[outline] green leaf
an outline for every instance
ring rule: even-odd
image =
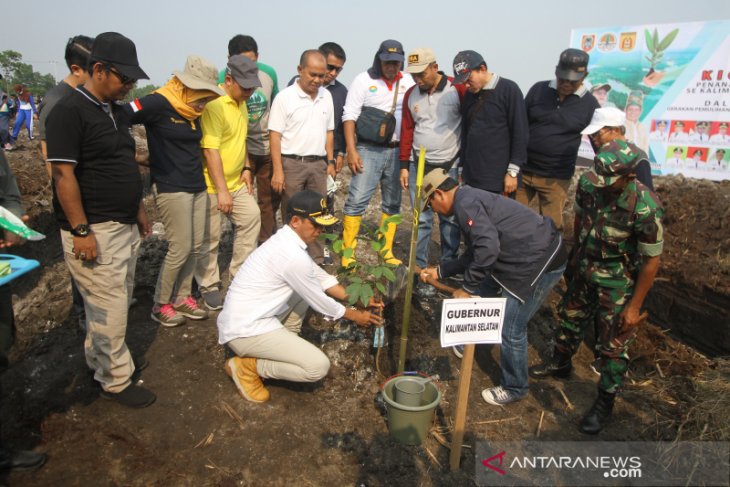
[[[353,294],[354,295],[349,295],[348,293],[348,302],[350,305],[354,305],[356,304],[358,300],[358,296]]]
[[[342,256],[347,259],[351,259],[353,257],[354,253],[354,248],[347,248],[343,250]]]
[[[656,29],[655,27],[653,34],[652,40],[655,52],[658,51],[659,40],[657,27]]]
[[[387,290],[385,286],[380,282],[376,282],[375,284],[377,289],[384,295],[387,294]]]
[[[377,279],[379,279],[382,277],[383,273],[383,269],[380,267],[373,267],[371,271],[372,276]]]
[[[350,279],[352,283],[357,283],[362,284],[363,282],[362,278],[356,276],[352,276]]]
[[[330,233],[322,233],[319,238],[325,240],[330,241],[334,241],[338,239],[338,235]]]
[[[373,290],[371,286],[367,285],[363,285],[360,290],[360,301],[364,306],[368,305],[370,300],[373,296]]]
[[[344,244],[342,240],[335,240],[332,245],[332,250],[339,255],[340,254],[342,253]]]
[[[362,284],[360,283],[352,283],[346,287],[346,292],[350,298],[354,297],[356,302],[361,290]]]
[[[676,37],[678,35],[679,29],[675,29],[668,34],[667,34],[657,47],[658,52],[665,51],[669,47]]]
[[[376,252],[378,252],[383,248],[384,242],[376,241],[371,241],[371,245],[372,249]]]
[[[651,34],[648,29],[645,29],[644,34],[645,34],[645,38],[647,50],[653,53],[655,49],[654,50],[654,45],[653,40]]]
[[[394,224],[398,225],[398,224],[402,223],[403,218],[401,214],[395,214],[388,217],[384,220],[384,224]]]
[[[383,267],[383,276],[387,279],[392,282],[396,282],[396,277],[394,273],[391,269],[387,267]]]

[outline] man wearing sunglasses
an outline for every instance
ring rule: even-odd
[[[128,306],[132,298],[137,253],[141,242],[140,237],[151,233],[142,198],[142,182],[135,158],[135,145],[128,116],[114,102],[124,98],[137,80],[149,78],[139,65],[135,45],[131,40],[118,33],[108,32],[95,37],[91,50],[88,81],[59,102],[49,114],[46,126],[48,160],[51,164],[55,184],[54,207],[61,229],[61,237],[66,264],[83,297],[86,313],[87,333],[85,343],[86,360],[102,388],[102,397],[115,400],[124,406],[137,408],[149,406],[156,400],[155,394],[131,381],[136,367],[125,341]],[[136,368],[142,368],[147,364],[140,358]]]
[[[518,189],[516,197],[518,201],[551,218],[560,231],[563,227],[562,213],[568,190],[574,171],[581,139],[581,131],[589,124],[595,109],[600,108],[599,103],[584,85],[589,59],[588,54],[579,49],[566,49],[561,54],[555,70],[555,80],[537,82],[529,91],[525,99],[529,128],[529,142],[527,148],[527,161],[522,170],[522,186]]]
[[[251,254],[240,269],[229,289],[223,309],[218,318],[219,343],[227,346],[237,355],[226,361],[225,368],[243,398],[252,402],[267,402],[271,396],[261,379],[276,379],[297,382],[316,382],[326,375],[330,366],[329,359],[320,349],[299,336],[306,310],[310,307],[332,320],[348,319],[361,326],[378,325],[381,321],[379,315],[363,309],[347,308],[338,302],[347,300],[345,288],[316,264],[306,251],[308,245],[317,240],[323,230],[337,223],[338,219],[331,215],[324,196],[311,190],[304,190],[293,195],[286,208],[286,225]],[[371,306],[378,307],[383,305],[371,302]]]

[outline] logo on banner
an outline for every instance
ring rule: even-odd
[[[626,52],[632,51],[636,45],[636,40],[637,32],[625,32],[621,33],[619,42],[621,51]]]
[[[581,39],[581,49],[587,52],[591,51],[595,46],[595,37],[594,33],[589,35],[583,35]]]
[[[616,44],[616,36],[611,33],[606,33],[601,36],[599,40],[598,45],[599,50],[606,52],[615,50]]]

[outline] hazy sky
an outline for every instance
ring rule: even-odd
[[[304,1],[162,0],[94,1],[26,0],[23,5],[24,14],[6,17],[0,32],[0,50],[12,49],[20,52],[25,62],[33,65],[35,70],[62,78],[66,73],[63,53],[67,39],[76,34],[94,35],[106,31],[117,31],[131,38],[136,44],[141,65],[156,85],[164,83],[173,70],[182,69],[188,54],[200,54],[220,67],[226,63],[228,39],[239,33],[252,35],[258,42],[261,61],[275,67],[283,86],[294,73],[301,52],[327,41],[336,41],[346,49],[348,61],[339,79],[347,85],[356,74],[370,66],[375,51],[382,40],[392,38],[402,42],[406,51],[418,47],[432,47],[440,65],[448,74],[452,74],[451,62],[458,51],[472,48],[483,55],[491,70],[516,81],[525,92],[534,82],[552,77],[559,53],[569,45],[571,28],[730,19],[730,3],[726,0],[623,0],[595,2],[554,0],[458,1],[385,2],[380,0],[360,1]]]

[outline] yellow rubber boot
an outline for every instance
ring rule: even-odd
[[[387,263],[397,265],[401,265],[402,261],[394,257],[392,250],[393,243],[397,225],[394,223],[389,223],[385,235],[385,245],[384,249],[385,251],[384,258]],[[391,216],[387,214],[381,214],[380,226],[382,226],[385,220]]]
[[[343,222],[343,248],[350,248],[355,249],[357,241],[356,240],[359,230],[361,224],[362,216],[354,216],[344,215]],[[348,259],[343,256],[341,260],[342,267],[346,267],[356,259],[350,258]]]

